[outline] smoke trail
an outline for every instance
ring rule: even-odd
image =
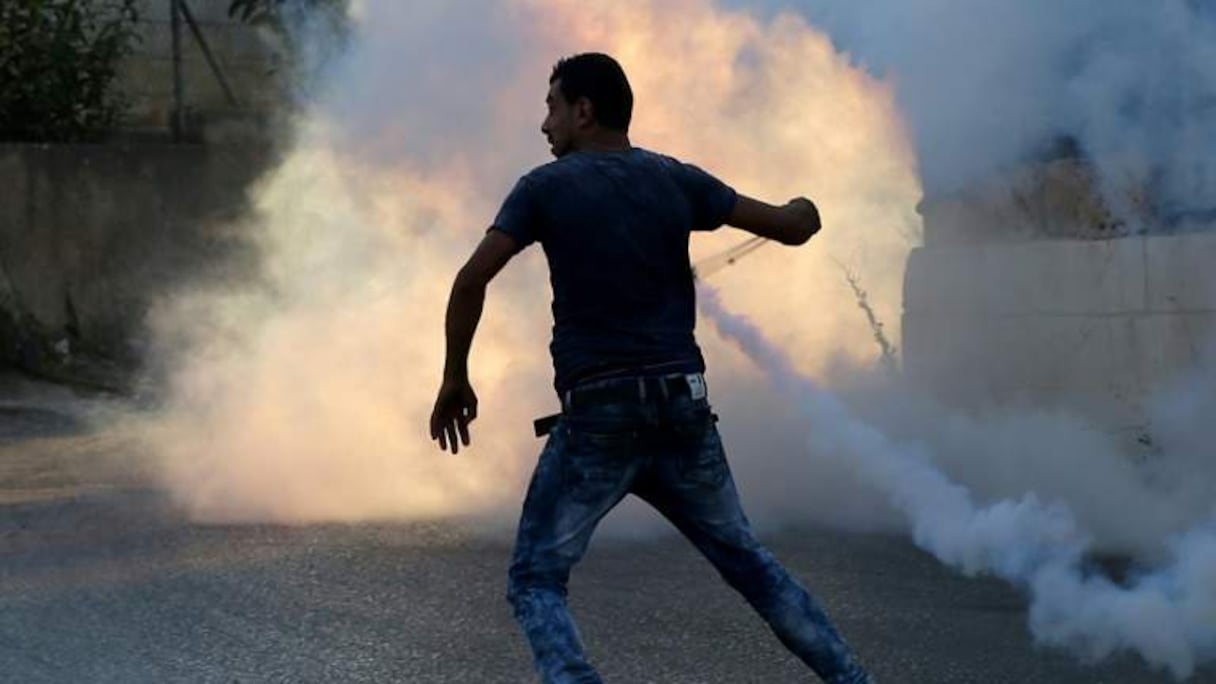
[[[823,461],[834,456],[865,472],[864,479],[879,486],[909,520],[918,544],[960,568],[977,567],[1025,586],[1032,598],[1031,626],[1038,639],[1099,657],[1130,648],[1182,678],[1216,652],[1216,559],[1212,558],[1213,474],[1211,412],[1215,403],[1211,357],[1145,400],[1156,452],[1151,459],[1134,463],[1112,438],[1065,414],[1007,410],[980,419],[959,416],[920,397],[907,397],[898,383],[886,383],[854,408],[902,437],[896,441],[866,437],[837,403],[801,381],[773,379],[819,421],[807,457]],[[966,190],[1048,156],[1054,143],[1070,138],[1097,175],[1107,205],[1136,229],[1212,228],[1216,204],[1216,119],[1211,116],[1216,98],[1216,14],[1211,3],[1082,0],[1070,3],[933,0],[929,2],[832,3],[818,0],[764,3],[797,7],[859,63],[890,80],[917,151],[921,178],[930,199]],[[1126,550],[1158,570],[1137,574],[1123,586],[1086,574],[1080,562],[1088,550]],[[780,379],[791,370],[755,332],[745,333],[718,308],[719,324],[759,363]],[[952,525],[944,510],[969,521],[1010,524],[972,537]],[[908,476],[938,493],[919,502],[893,475],[913,467]],[[1149,223],[1128,200],[1138,192],[1151,196]],[[987,542],[1002,536],[1014,547],[994,553]],[[1197,292],[1212,290],[1212,279],[1191,283]]]
[[[1201,524],[1170,541],[1171,561],[1161,569],[1134,578],[1122,587],[1101,576],[1085,574],[1082,563],[1091,543],[1063,502],[1044,502],[1034,493],[979,506],[968,491],[938,470],[921,448],[893,442],[875,428],[855,418],[843,403],[794,369],[785,353],[771,344],[755,325],[723,308],[716,291],[702,285],[698,294],[701,311],[714,323],[718,331],[761,367],[774,386],[802,409],[816,451],[825,452],[855,469],[888,497],[910,524],[915,544],[969,575],[989,573],[1024,587],[1031,595],[1030,626],[1039,642],[1073,648],[1093,658],[1103,658],[1125,648],[1136,651],[1152,664],[1165,667],[1179,680],[1191,676],[1196,666],[1216,658],[1216,518]]]

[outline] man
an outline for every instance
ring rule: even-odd
[[[446,317],[447,355],[443,381],[430,422],[431,436],[454,454],[470,443],[469,425],[477,416],[477,400],[467,376],[467,357],[483,305],[486,286],[511,257],[532,242],[541,242],[551,270],[554,324],[551,348],[562,412],[541,455],[526,495],[509,579],[508,598],[531,645],[537,671],[546,683],[597,683],[602,681],[587,660],[565,601],[568,573],[583,555],[596,524],[629,492],[643,498],[674,524],[765,619],[782,643],[829,683],[850,684],[870,681],[817,603],[754,538],[740,505],[706,395],[703,357],[694,339],[695,295],[688,253],[689,231],[714,229],[725,223],[788,245],[801,245],[820,229],[817,209],[802,197],[779,208],[741,195],[702,170],[630,145],[628,135],[633,95],[622,68],[608,55],[589,53],[563,59],[553,68],[542,129],[557,160],[525,174],[508,196],[490,229],[455,279]]]

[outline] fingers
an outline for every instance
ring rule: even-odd
[[[431,439],[434,440],[440,439],[441,435],[441,426],[442,424],[437,409],[432,412],[429,423],[429,430]]]
[[[470,443],[470,438],[468,424],[471,420],[471,418],[464,417],[457,419],[456,423],[462,443],[467,447]]]
[[[468,424],[477,418],[477,398],[470,390],[466,396],[459,398],[445,398],[442,394],[437,401],[430,420],[430,434],[432,439],[437,441],[441,450],[457,454],[461,445],[470,446],[471,440]]]
[[[445,418],[437,406],[431,417],[430,424],[430,435],[432,439],[438,441],[440,449],[445,451],[449,449],[450,444],[455,449],[454,438],[454,434],[451,429],[450,419]]]
[[[453,456],[459,452],[459,442],[457,441],[456,426],[454,422],[449,422],[445,427],[448,445]]]
[[[436,438],[439,442],[440,450],[450,450],[452,454],[457,454],[461,445],[468,446],[472,443],[468,426],[469,420],[464,418],[456,418],[446,422],[438,432]]]
[[[439,448],[442,450],[447,450],[447,440],[445,427],[440,423],[433,420],[431,430],[431,437],[439,442]]]

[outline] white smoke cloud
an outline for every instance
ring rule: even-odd
[[[442,315],[449,285],[517,176],[547,159],[539,128],[550,67],[559,56],[596,48],[615,53],[630,74],[637,98],[634,142],[698,162],[750,193],[778,202],[807,193],[824,205],[832,227],[820,241],[853,263],[875,265],[865,283],[892,317],[919,193],[887,88],[853,67],[803,21],[790,15],[763,22],[744,12],[723,12],[706,0],[619,4],[603,2],[401,3],[384,1],[359,4],[349,58],[335,68],[298,125],[294,148],[251,192],[256,213],[243,227],[260,255],[260,272],[250,280],[167,300],[152,319],[161,347],[170,356],[169,397],[161,411],[141,428],[162,479],[185,509],[204,519],[293,521],[470,515],[510,521],[539,446],[530,433],[531,418],[555,410],[546,346],[549,321],[546,271],[538,248],[519,256],[493,285],[470,362],[483,410],[473,430],[474,448],[458,457],[444,456],[426,438],[426,421],[442,367]],[[804,345],[800,367],[818,369],[839,355],[858,362],[874,355],[869,333],[826,251],[766,251],[748,259],[757,266],[731,294],[733,304],[750,307],[785,339]],[[743,429],[735,443],[768,452],[764,430]],[[742,238],[724,230],[697,245],[710,254]],[[740,363],[724,361],[716,367],[725,390]],[[803,293],[787,300],[765,296],[778,286]],[[818,312],[814,320],[795,314],[809,308]],[[741,276],[723,272],[723,284]]]
[[[1216,433],[1207,417],[1216,409],[1216,367],[1210,354],[1145,397],[1150,453],[1133,459],[1123,441],[1064,410],[996,409],[979,418],[942,408],[895,381],[854,394],[855,407],[895,442],[868,442],[860,437],[834,443],[870,471],[863,449],[885,454],[886,465],[860,479],[873,484],[894,483],[882,473],[903,472],[937,494],[919,501],[894,485],[886,492],[913,525],[917,542],[954,566],[994,573],[1025,586],[1032,596],[1031,627],[1043,642],[1068,646],[1097,659],[1130,648],[1182,678],[1214,656],[1213,580],[1216,564],[1211,552],[1216,470],[1210,457]],[[1049,2],[959,1],[839,3],[795,0],[762,4],[768,9],[796,7],[858,64],[890,81],[917,151],[921,179],[930,197],[957,192],[1042,156],[1060,137],[1071,137],[1094,168],[1108,206],[1135,227],[1200,228],[1211,226],[1216,206],[1216,121],[1216,11],[1211,3],[1110,1]],[[1141,567],[1123,586],[1083,572],[1080,563],[1087,553],[1115,550],[1132,554]],[[1139,227],[1127,202],[1139,189],[1149,192],[1158,223]],[[827,412],[813,387],[802,388],[809,412]],[[812,458],[831,459],[819,433],[808,449]],[[1189,284],[1210,294],[1213,279]]]
[[[742,317],[724,310],[715,291],[701,288],[701,309],[725,338],[738,345],[767,375],[778,391],[802,409],[809,451],[821,458],[836,459],[859,473],[859,478],[876,488],[907,518],[916,544],[967,574],[988,573],[1022,586],[1031,594],[1030,625],[1040,643],[1069,647],[1097,660],[1127,648],[1140,654],[1150,663],[1166,668],[1179,679],[1191,676],[1197,664],[1216,659],[1216,517],[1209,517],[1170,541],[1170,557],[1157,569],[1133,577],[1122,587],[1103,576],[1087,574],[1082,563],[1093,543],[1063,501],[1044,502],[1035,492],[982,504],[935,466],[923,449],[892,441],[874,427],[854,417],[844,403],[798,373],[782,351],[768,342],[760,330]]]
[[[915,138],[923,183],[929,195],[951,193],[1042,154],[1059,136],[1072,136],[1095,164],[1114,210],[1125,209],[1128,188],[1151,188],[1162,218],[1171,224],[1211,219],[1216,200],[1216,115],[1216,9],[1203,0],[1076,0],[1072,1],[944,0],[839,3],[826,0],[794,0],[776,5],[796,7],[831,34],[836,44],[861,64],[894,82],[901,110]]]
[[[621,58],[638,94],[634,142],[698,162],[748,193],[775,201],[806,193],[822,205],[827,229],[803,250],[767,248],[712,278],[720,296],[705,302],[722,335],[703,334],[715,403],[751,517],[763,528],[814,521],[858,527],[906,528],[918,544],[967,573],[993,573],[1025,587],[1032,597],[1031,625],[1043,641],[1083,649],[1095,657],[1131,647],[1182,677],[1213,654],[1211,516],[1214,468],[1204,457],[1216,436],[1203,422],[1216,406],[1213,376],[1166,389],[1152,405],[1154,435],[1166,457],[1148,464],[1128,462],[1111,436],[1063,413],[1006,412],[978,418],[943,409],[893,378],[868,372],[879,351],[835,260],[844,261],[870,293],[880,320],[898,317],[904,259],[919,239],[915,205],[921,193],[904,132],[911,130],[925,182],[938,193],[1027,157],[1061,132],[1076,136],[1111,179],[1129,164],[1139,176],[1159,174],[1172,200],[1203,209],[1207,159],[1192,159],[1212,125],[1192,116],[1212,90],[1201,76],[1184,96],[1173,96],[1146,72],[1165,64],[1198,71],[1211,16],[1197,4],[1174,3],[1154,15],[1149,3],[801,2],[805,14],[831,31],[831,40],[794,13],[756,14],[756,2],[728,11],[706,0],[404,3],[360,2],[352,51],[303,118],[296,148],[252,193],[257,212],[247,227],[263,261],[257,278],[166,301],[153,321],[173,358],[168,402],[138,428],[161,480],[182,506],[201,519],[298,521],[473,516],[510,524],[538,446],[528,432],[530,418],[555,409],[545,348],[548,320],[545,268],[536,249],[518,258],[494,284],[470,363],[483,408],[470,450],[455,458],[438,453],[424,429],[442,363],[442,311],[450,280],[517,175],[546,159],[538,128],[549,65],[560,55],[601,48]],[[1087,552],[1127,550],[1160,569],[1121,587],[1082,571]],[[1147,104],[1187,122],[1171,132],[1115,106],[1141,88]],[[1156,56],[1115,70],[1122,38],[1138,20],[1145,30],[1127,49]],[[700,258],[741,238],[726,231],[693,245]],[[727,311],[747,311],[761,330],[739,324]]]

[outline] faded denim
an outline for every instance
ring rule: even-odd
[[[532,648],[535,667],[547,684],[594,684],[602,681],[585,657],[579,634],[565,603],[570,570],[582,557],[597,523],[629,492],[643,498],[676,526],[767,622],[780,641],[821,677],[831,684],[861,684],[870,680],[815,599],[756,541],[740,505],[711,409],[705,399],[653,397],[649,399],[567,410],[551,433],[532,478],[524,504],[509,579],[508,598]]]

